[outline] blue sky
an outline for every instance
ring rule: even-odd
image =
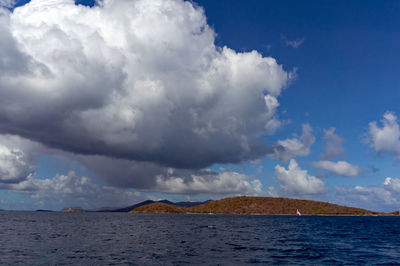
[[[228,1],[199,0],[194,3],[179,1],[164,1],[146,11],[164,15],[165,25],[174,22],[179,27],[154,25],[154,34],[145,39],[150,22],[137,16],[145,4],[135,6],[136,1],[126,4],[133,14],[106,0],[103,8],[104,19],[92,16],[89,7],[74,8],[57,0],[47,9],[37,0],[35,4],[20,0],[12,13],[3,14],[2,27],[10,32],[10,39],[0,43],[0,50],[5,62],[23,62],[18,65],[3,63],[0,67],[4,74],[0,86],[6,100],[15,101],[13,106],[6,105],[0,118],[0,145],[4,146],[4,168],[12,162],[19,162],[13,175],[7,172],[0,181],[0,208],[13,209],[60,208],[71,205],[89,207],[114,206],[134,203],[145,199],[200,200],[238,195],[279,196],[320,200],[381,211],[393,211],[400,208],[400,144],[397,118],[400,98],[398,72],[400,68],[399,53],[400,3],[396,1]],[[31,69],[33,63],[37,69],[48,68],[57,78],[50,82],[42,76],[37,76],[49,90],[28,104],[28,96],[36,87],[25,80],[26,91],[16,94],[9,93],[13,80],[26,79],[24,69]],[[198,68],[196,53],[211,50],[203,60],[227,58],[248,74],[230,74],[219,79]],[[251,96],[263,90],[279,103],[272,115],[259,120],[254,115],[262,115],[259,105],[263,95]],[[247,78],[256,71],[257,57],[250,57],[253,51],[260,58],[274,58],[278,64],[271,63],[264,76],[254,76],[254,84]],[[233,118],[247,125],[225,136],[228,126],[223,123]],[[76,71],[86,77],[87,83],[64,84],[69,72],[73,78]],[[195,94],[209,87],[219,92],[200,104],[202,94]],[[109,91],[118,91],[120,85],[123,96],[133,100],[111,101]],[[62,8],[68,9],[65,21],[52,18]],[[121,24],[107,19],[119,13],[128,18]],[[87,62],[80,64],[79,54],[74,45],[82,49]],[[277,128],[260,125],[268,120],[279,121]],[[216,65],[217,73],[223,73],[229,66]],[[0,1],[2,5],[12,10],[12,1]],[[132,28],[122,29],[130,19],[136,23]],[[50,46],[48,54],[35,49]],[[80,5],[92,5],[94,1],[79,1]],[[63,60],[63,52],[76,60]],[[192,26],[200,32],[183,32]],[[48,98],[49,91],[58,89],[58,93]],[[35,32],[40,38],[32,39],[29,31]],[[33,114],[28,118],[15,109]],[[273,79],[280,85],[257,85],[270,83]],[[238,89],[232,84],[238,80],[242,83]],[[167,113],[172,115],[166,120],[159,118]],[[267,86],[279,86],[277,93]],[[147,54],[146,44],[155,52]],[[223,52],[223,47],[231,49],[233,53]],[[208,134],[206,142],[198,135]],[[139,114],[144,114],[145,122],[141,122]],[[68,44],[62,48],[57,40]],[[197,113],[189,119],[185,114]],[[105,197],[98,197],[95,193],[104,193]],[[42,111],[40,106],[46,106],[47,112]],[[146,94],[151,86],[153,94]],[[23,153],[20,157],[12,149]]]
[[[265,55],[274,57],[288,69],[297,68],[298,77],[284,93],[280,99],[280,117],[291,121],[271,138],[278,139],[300,131],[301,123],[308,123],[313,126],[317,139],[309,156],[299,159],[304,162],[317,160],[323,149],[322,137],[324,128],[336,127],[336,132],[344,139],[345,159],[363,169],[361,177],[351,178],[332,175],[326,180],[330,187],[346,185],[370,186],[382,183],[387,176],[397,177],[400,164],[389,155],[377,155],[363,140],[368,131],[368,123],[380,119],[387,109],[399,114],[400,84],[397,73],[400,68],[400,55],[397,48],[400,43],[400,37],[397,33],[400,25],[400,4],[396,1],[377,2],[373,1],[308,1],[304,2],[292,1],[246,1],[245,4],[239,1],[197,1],[205,8],[209,24],[213,26],[218,34],[217,41],[218,45],[226,45],[240,51],[248,51],[255,49]],[[263,173],[266,183],[274,174],[274,162],[268,159],[263,161]],[[305,40],[296,48],[285,45],[288,40]],[[303,168],[315,173],[311,167],[304,163]],[[377,172],[371,171],[372,167],[377,168]]]
[[[397,76],[400,65],[398,47],[400,43],[400,37],[397,33],[400,25],[400,4],[396,1],[386,1],[378,3],[374,1],[309,1],[305,2],[291,1],[268,2],[264,1],[246,1],[246,3],[227,1],[197,1],[201,6],[205,7],[208,20],[218,34],[217,43],[239,50],[249,51],[255,49],[266,55],[274,57],[288,69],[297,68],[298,77],[283,94],[280,100],[281,117],[291,122],[271,138],[281,138],[299,130],[302,123],[310,123],[315,129],[316,135],[320,135],[323,128],[335,127],[337,133],[345,139],[346,158],[366,168],[372,164],[381,171],[374,178],[353,179],[352,184],[372,184],[381,180],[386,176],[396,176],[399,164],[386,156],[378,156],[366,145],[362,143],[363,136],[367,131],[369,122],[381,119],[383,113],[388,110],[399,113],[399,92],[400,82]],[[321,139],[317,140],[311,155],[303,160],[316,160],[321,149]],[[285,40],[305,39],[297,49],[286,45]]]

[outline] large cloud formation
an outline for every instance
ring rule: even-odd
[[[286,72],[273,58],[263,56],[257,52],[238,53],[227,47],[218,47],[214,45],[215,33],[208,25],[203,9],[188,1],[172,0],[136,0],[104,1],[92,8],[76,4],[71,0],[55,0],[49,1],[33,0],[27,4],[17,8],[11,13],[3,9],[0,18],[1,39],[0,50],[0,132],[14,134],[63,150],[81,154],[98,155],[152,163],[175,168],[199,169],[215,163],[233,163],[257,158],[271,152],[271,148],[260,136],[276,129],[277,122],[276,109],[279,105],[277,98],[291,79],[291,73]]]
[[[208,169],[202,169],[198,170],[164,167],[155,163],[145,162],[134,162],[127,160],[119,159],[115,159],[103,156],[95,156],[69,155],[72,160],[78,161],[101,177],[108,181],[108,183],[114,187],[123,188],[135,188],[142,191],[148,191],[165,193],[184,194],[189,195],[203,194],[238,195],[236,194],[256,195],[262,193],[262,186],[260,181],[250,176],[229,170],[223,170],[219,172]]]

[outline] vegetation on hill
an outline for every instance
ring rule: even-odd
[[[329,203],[316,201],[283,198],[261,197],[249,197],[244,196],[240,197],[227,198],[196,206],[190,209],[191,212],[198,213],[208,213],[208,212],[224,214],[296,214],[296,208],[303,214],[313,215],[315,214],[338,215],[372,215],[377,213],[363,209],[347,207]]]
[[[79,208],[66,208],[62,210],[62,212],[71,213],[78,213],[85,212],[83,209]]]
[[[83,210],[64,210],[61,212],[72,213],[81,213],[86,211]]]
[[[309,215],[376,215],[380,213],[357,208],[347,207],[329,203],[316,201],[283,198],[261,197],[252,197],[242,196],[240,197],[226,198],[191,207],[184,208],[163,203],[154,203],[139,207],[130,212],[153,213],[204,213],[227,214],[255,214],[288,215],[295,215],[297,208],[302,214]]]
[[[99,210],[97,211],[104,212],[129,212],[132,210],[142,206],[158,202],[163,203],[170,205],[174,205],[180,207],[190,207],[205,203],[207,202],[173,202],[166,200],[155,201],[151,200],[147,200],[136,204],[121,208],[108,208],[103,210]]]
[[[130,211],[130,213],[185,213],[187,212],[187,208],[168,204],[160,202],[157,202],[153,203],[141,206]]]

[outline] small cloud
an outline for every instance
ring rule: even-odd
[[[287,169],[279,165],[275,165],[275,174],[280,183],[281,188],[284,193],[290,195],[297,195],[295,196],[303,195],[307,195],[318,194],[322,193],[326,191],[325,184],[323,181],[316,177],[308,174],[307,170],[302,170],[295,160],[291,159],[289,165]]]
[[[303,38],[298,38],[293,40],[289,40],[284,36],[282,36],[282,38],[284,41],[286,46],[289,47],[289,46],[296,49],[297,48],[302,45],[305,40],[304,36]]]
[[[315,142],[315,138],[312,133],[312,127],[308,124],[302,124],[302,136],[284,140],[278,140],[277,146],[274,149],[274,153],[269,157],[283,161],[287,161],[297,156],[306,156],[310,154],[310,149],[311,145]]]
[[[313,167],[322,169],[333,172],[333,173],[344,176],[348,176],[352,177],[359,176],[361,171],[359,167],[351,164],[345,161],[340,161],[336,162],[330,161],[320,161],[316,162],[312,162],[311,164]]]
[[[249,160],[248,163],[254,165],[261,164],[262,162],[262,160],[260,159],[256,159],[252,160]]]
[[[337,157],[343,156],[345,153],[342,143],[344,142],[343,138],[336,134],[335,133],[336,127],[332,127],[328,129],[329,130],[324,129],[324,135],[323,139],[325,140],[325,144],[323,153],[321,154],[322,159],[329,159],[327,160],[333,159]]]
[[[400,130],[395,113],[388,111],[386,111],[381,121],[383,126],[379,127],[375,121],[369,123],[369,130],[368,134],[367,141],[370,145],[376,152],[381,153],[385,152],[394,155],[397,160],[400,160]]]
[[[272,46],[273,45],[265,45],[265,47],[264,47],[267,52],[269,52],[271,50]]]

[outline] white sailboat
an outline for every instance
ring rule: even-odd
[[[297,216],[301,216],[301,214],[297,208],[296,210],[296,214]]]

